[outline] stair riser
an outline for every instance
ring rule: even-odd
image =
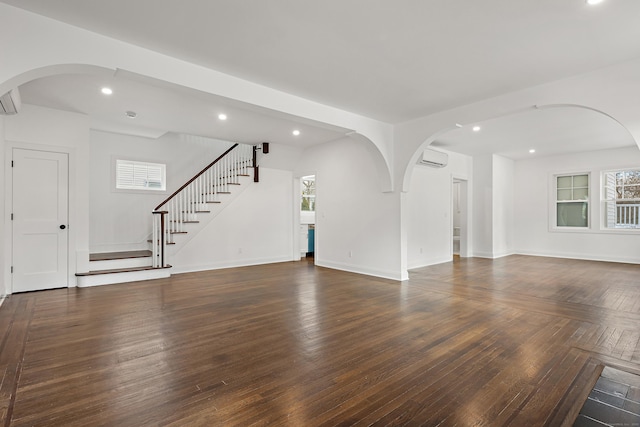
[[[111,260],[91,261],[89,263],[89,271],[105,270],[127,268],[132,268],[150,266],[152,265],[152,257],[141,257],[139,258],[131,258]]]
[[[170,269],[155,269],[151,270],[115,273],[86,276],[81,276],[77,277],[77,287],[88,287],[106,285],[156,279],[163,278],[167,278],[171,276]]]

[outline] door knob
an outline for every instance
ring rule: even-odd
[[[59,228],[63,230],[66,228],[66,225],[63,224],[62,226],[61,224]]]

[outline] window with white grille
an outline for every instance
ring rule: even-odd
[[[604,215],[605,219],[604,224],[606,228],[617,229],[640,229],[640,169],[629,169],[603,172],[602,178],[603,186],[603,195]]]
[[[558,228],[589,228],[589,173],[582,174],[568,175],[559,175],[555,176],[555,226]]]
[[[116,162],[116,189],[125,190],[137,190],[166,191],[166,165],[162,164],[118,159]]]

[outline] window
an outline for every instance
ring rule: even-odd
[[[315,211],[315,176],[307,176],[301,178],[302,190],[301,207],[301,211]]]
[[[585,228],[589,227],[589,217],[588,213],[589,201],[589,174],[580,174],[576,175],[561,175],[555,177],[556,203],[556,227],[568,227]]]
[[[609,171],[603,173],[603,200],[605,216],[605,225],[607,228],[628,229],[636,229],[640,228],[640,169],[627,170]]]
[[[166,190],[166,164],[150,163],[118,159],[116,162],[116,189],[131,190],[139,190],[162,191]]]

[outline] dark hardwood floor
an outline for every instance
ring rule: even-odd
[[[470,426],[570,426],[605,365],[631,373],[640,374],[640,266],[634,265],[519,256],[495,260],[465,259],[413,271],[404,283],[319,268],[306,261],[176,275],[167,279],[81,289],[73,288],[12,295],[0,308],[0,416],[6,426],[226,426],[273,425],[296,426],[379,425]]]

